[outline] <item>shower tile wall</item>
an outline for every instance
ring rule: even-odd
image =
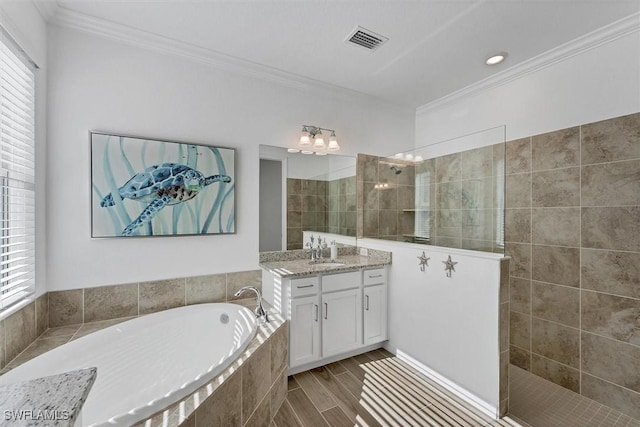
[[[415,168],[411,164],[394,170],[386,161],[389,159],[363,154],[357,154],[357,177],[358,215],[357,219],[358,237],[372,237],[393,240],[406,240],[407,236],[414,235],[415,179]]]
[[[295,179],[291,178],[287,179],[287,250],[303,249],[303,231],[307,230],[355,236],[356,212],[356,192],[355,177],[348,177],[330,181],[318,180]]]
[[[358,154],[358,184],[360,188],[359,197],[359,236],[426,243],[441,246],[499,252],[503,252],[502,231],[496,224],[501,220],[504,192],[504,143],[494,145],[430,159],[411,166],[393,159]],[[420,231],[416,232],[415,223],[423,223]]]
[[[626,116],[512,141],[506,142],[506,211],[505,230],[506,254],[512,257],[510,273],[510,363],[636,418],[640,418],[640,274],[640,113]]]

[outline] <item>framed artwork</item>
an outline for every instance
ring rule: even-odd
[[[235,234],[235,149],[125,136],[91,131],[91,178],[92,196],[91,237],[175,236],[180,235]]]

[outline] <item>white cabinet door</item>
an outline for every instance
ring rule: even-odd
[[[344,291],[326,294],[322,294],[322,356],[326,357],[355,349],[362,346],[362,304],[361,289],[353,289]]]
[[[363,300],[364,310],[364,345],[374,344],[383,341],[387,339],[387,286],[383,284],[381,285],[370,286],[364,288],[364,296]]]
[[[308,297],[291,299],[289,332],[290,336],[289,362],[289,366],[292,367],[317,360],[321,358],[320,347],[320,316],[319,297],[316,295]]]

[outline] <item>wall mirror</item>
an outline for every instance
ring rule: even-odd
[[[339,243],[356,244],[356,161],[355,157],[331,154],[319,156],[288,152],[286,148],[264,145],[260,145],[259,252],[298,249],[302,249],[307,241],[302,235],[320,235],[329,242],[334,239]]]

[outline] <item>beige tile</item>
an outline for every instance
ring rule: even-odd
[[[580,245],[580,208],[532,208],[532,243],[546,245],[553,245],[577,247]]]
[[[506,142],[505,155],[506,165],[505,169],[507,174],[527,172],[531,170],[531,137],[519,139]]]
[[[399,185],[415,185],[415,166],[408,165],[402,169],[402,173],[396,176],[396,183]]]
[[[532,146],[532,170],[535,171],[576,166],[580,165],[580,127],[574,127],[546,133],[541,135],[533,136],[531,140]]]
[[[528,371],[531,369],[530,362],[531,364],[531,353],[528,351],[515,346],[510,346],[509,357],[510,355],[510,362],[511,364],[519,367]]]
[[[581,249],[581,285],[583,289],[589,289],[612,294],[640,299],[640,253],[609,251],[603,250]]]
[[[595,292],[585,291],[582,294],[581,308],[582,316],[582,329],[593,333],[640,346],[640,300],[610,295]]]
[[[75,289],[77,290],[59,291],[55,291],[49,292],[49,326],[54,327],[78,324],[83,322],[83,289]]]
[[[640,369],[638,369],[640,361],[640,347],[608,338],[595,335],[588,332],[582,332],[582,371],[608,381],[635,391],[640,393]]]
[[[436,209],[461,209],[461,184],[460,180],[455,182],[446,182],[437,184],[436,189]]]
[[[36,299],[35,303],[36,317],[36,336],[39,336],[45,332],[49,327],[49,306],[48,293],[45,293]]]
[[[32,302],[15,313],[4,319],[5,333],[5,363],[8,363],[31,344],[36,338],[35,311],[35,303]]]
[[[495,237],[494,230],[495,221],[494,210],[490,209],[480,209],[476,210],[461,210],[462,228],[462,239],[487,240],[491,240]]]
[[[461,209],[482,209],[493,208],[493,196],[494,190],[492,177],[488,177],[484,178],[466,179],[461,182]]]
[[[186,301],[187,305],[192,304],[205,303],[222,302],[226,302],[226,274],[218,274],[214,275],[200,276],[186,278]]]
[[[301,179],[287,178],[287,194],[301,194]]]
[[[532,319],[532,328],[531,332],[532,340],[532,352],[556,361],[574,368],[579,368],[580,364],[580,334],[578,329],[573,328],[535,318]]]
[[[574,288],[532,281],[532,315],[535,317],[559,323],[576,328],[580,327],[580,291]]]
[[[389,188],[379,192],[379,204],[378,209],[397,209],[398,206],[397,201],[397,188]]]
[[[308,179],[302,179],[301,182],[301,193],[304,195],[316,195],[317,193],[317,182],[316,180]]]
[[[640,394],[628,389],[619,386],[587,374],[583,371],[581,383],[581,393],[585,396],[596,401],[604,404],[623,413],[640,420]]]
[[[582,138],[582,164],[602,163],[617,160],[621,160],[636,159],[640,158],[640,145],[638,141],[640,137],[640,113],[628,115],[581,126]]]
[[[86,288],[84,291],[84,322],[92,322],[124,317],[134,316],[138,314],[138,283],[126,284],[110,286],[105,286],[93,288]]]
[[[278,374],[287,366],[288,358],[288,323],[285,323],[274,332],[269,339],[270,351],[270,366],[271,378],[275,379]]]
[[[253,286],[262,291],[262,275],[261,270],[249,270],[251,271],[236,272],[227,274],[227,301],[233,301],[239,299],[253,298],[253,295],[248,294],[244,294],[239,297],[235,297],[234,294],[240,289],[245,286]]]
[[[531,182],[532,177],[531,173],[523,173],[525,174],[507,175],[505,178],[505,207],[509,208],[530,207],[532,206],[532,202],[531,197],[532,197]]]
[[[571,167],[546,171],[536,172],[532,173],[532,206],[537,207],[555,207],[580,206],[580,167]]]
[[[433,240],[434,244],[438,246],[448,247],[455,248],[461,248],[461,240],[460,238],[452,237],[444,237],[436,236]]]
[[[365,210],[363,218],[363,237],[377,237],[379,234],[379,222],[378,224],[379,219],[378,210]]]
[[[524,279],[512,277],[510,280],[510,310],[525,314],[530,314],[531,310],[531,281],[528,279]]]
[[[536,354],[532,354],[532,358],[531,371],[532,373],[572,391],[579,393],[580,387],[580,371],[570,367],[540,356]]]
[[[637,226],[640,222],[640,207],[635,207],[594,207],[582,208],[581,225],[582,223],[582,247],[591,248],[620,250],[640,252],[640,227]]]
[[[500,325],[499,334],[499,348],[501,352],[509,350],[509,323],[510,321],[509,302],[500,304],[500,311],[499,315],[500,317],[499,321]]]
[[[509,351],[505,351],[500,353],[500,358],[499,365],[500,363],[499,374],[499,397],[500,401],[508,398],[509,386]]]
[[[530,350],[530,332],[531,316],[511,311],[510,314],[510,322],[509,326],[510,336],[510,343],[525,350]]]
[[[539,281],[575,287],[580,287],[580,250],[576,248],[536,245],[532,245],[532,279]]]
[[[226,379],[222,385],[216,390],[214,394],[204,401],[195,411],[196,427],[242,427],[242,415],[241,411],[242,405],[242,377],[241,372],[237,371]]]
[[[243,419],[248,419],[249,415],[255,410],[258,405],[269,391],[271,383],[270,356],[270,350],[269,345],[263,345],[256,349],[247,362],[241,366],[242,376],[242,411]]]
[[[505,255],[510,256],[511,257],[510,268],[510,273],[511,277],[531,279],[531,244],[507,243],[505,245]]]
[[[247,427],[269,427],[271,422],[270,399],[268,394],[260,403],[248,420],[246,420],[244,425]]]
[[[280,374],[276,376],[271,388],[270,394],[270,398],[271,416],[273,418],[282,405],[286,397],[288,390],[287,370],[283,368],[283,370]]]
[[[504,225],[505,229],[505,242],[527,243],[531,242],[531,208],[521,208],[519,209],[505,209],[505,221]]]
[[[493,146],[487,146],[479,148],[465,151],[461,153],[461,179],[467,179],[490,177],[493,175]]]
[[[640,159],[637,160],[625,161],[587,166],[582,167],[581,182],[581,200],[582,206],[613,206],[640,205]]]
[[[356,179],[359,181],[370,182],[374,183],[378,181],[378,157],[364,154],[358,153],[357,158],[357,172]]]
[[[34,358],[68,342],[71,337],[69,336],[60,336],[52,338],[36,340],[32,343],[20,354],[13,360],[8,362],[8,367],[14,368]]]
[[[161,281],[141,282],[139,285],[139,314],[142,315],[178,307],[185,305],[185,279],[170,279]]]
[[[508,303],[510,298],[510,291],[509,265],[510,259],[507,257],[500,259],[500,289],[499,291],[500,295],[499,297],[500,303]]]
[[[302,227],[302,213],[299,211],[294,211],[288,210],[287,213],[287,227],[294,228],[298,228]]]
[[[494,252],[494,242],[490,240],[472,239],[467,239],[463,238],[461,241],[460,246],[462,249],[466,249],[485,252]],[[502,253],[502,251],[498,251],[498,253]],[[463,230],[463,234],[464,232],[467,230]]]
[[[435,158],[436,178],[436,182],[439,183],[451,181],[459,181],[461,178],[461,154],[458,153],[448,155]]]
[[[72,336],[80,329],[81,325],[79,323],[78,325],[74,325],[52,328],[48,329],[48,330],[38,338],[43,339],[47,339],[51,338],[64,337],[66,336],[70,338]]]
[[[394,235],[398,234],[397,213],[397,210],[379,210],[379,236],[387,236]]]

